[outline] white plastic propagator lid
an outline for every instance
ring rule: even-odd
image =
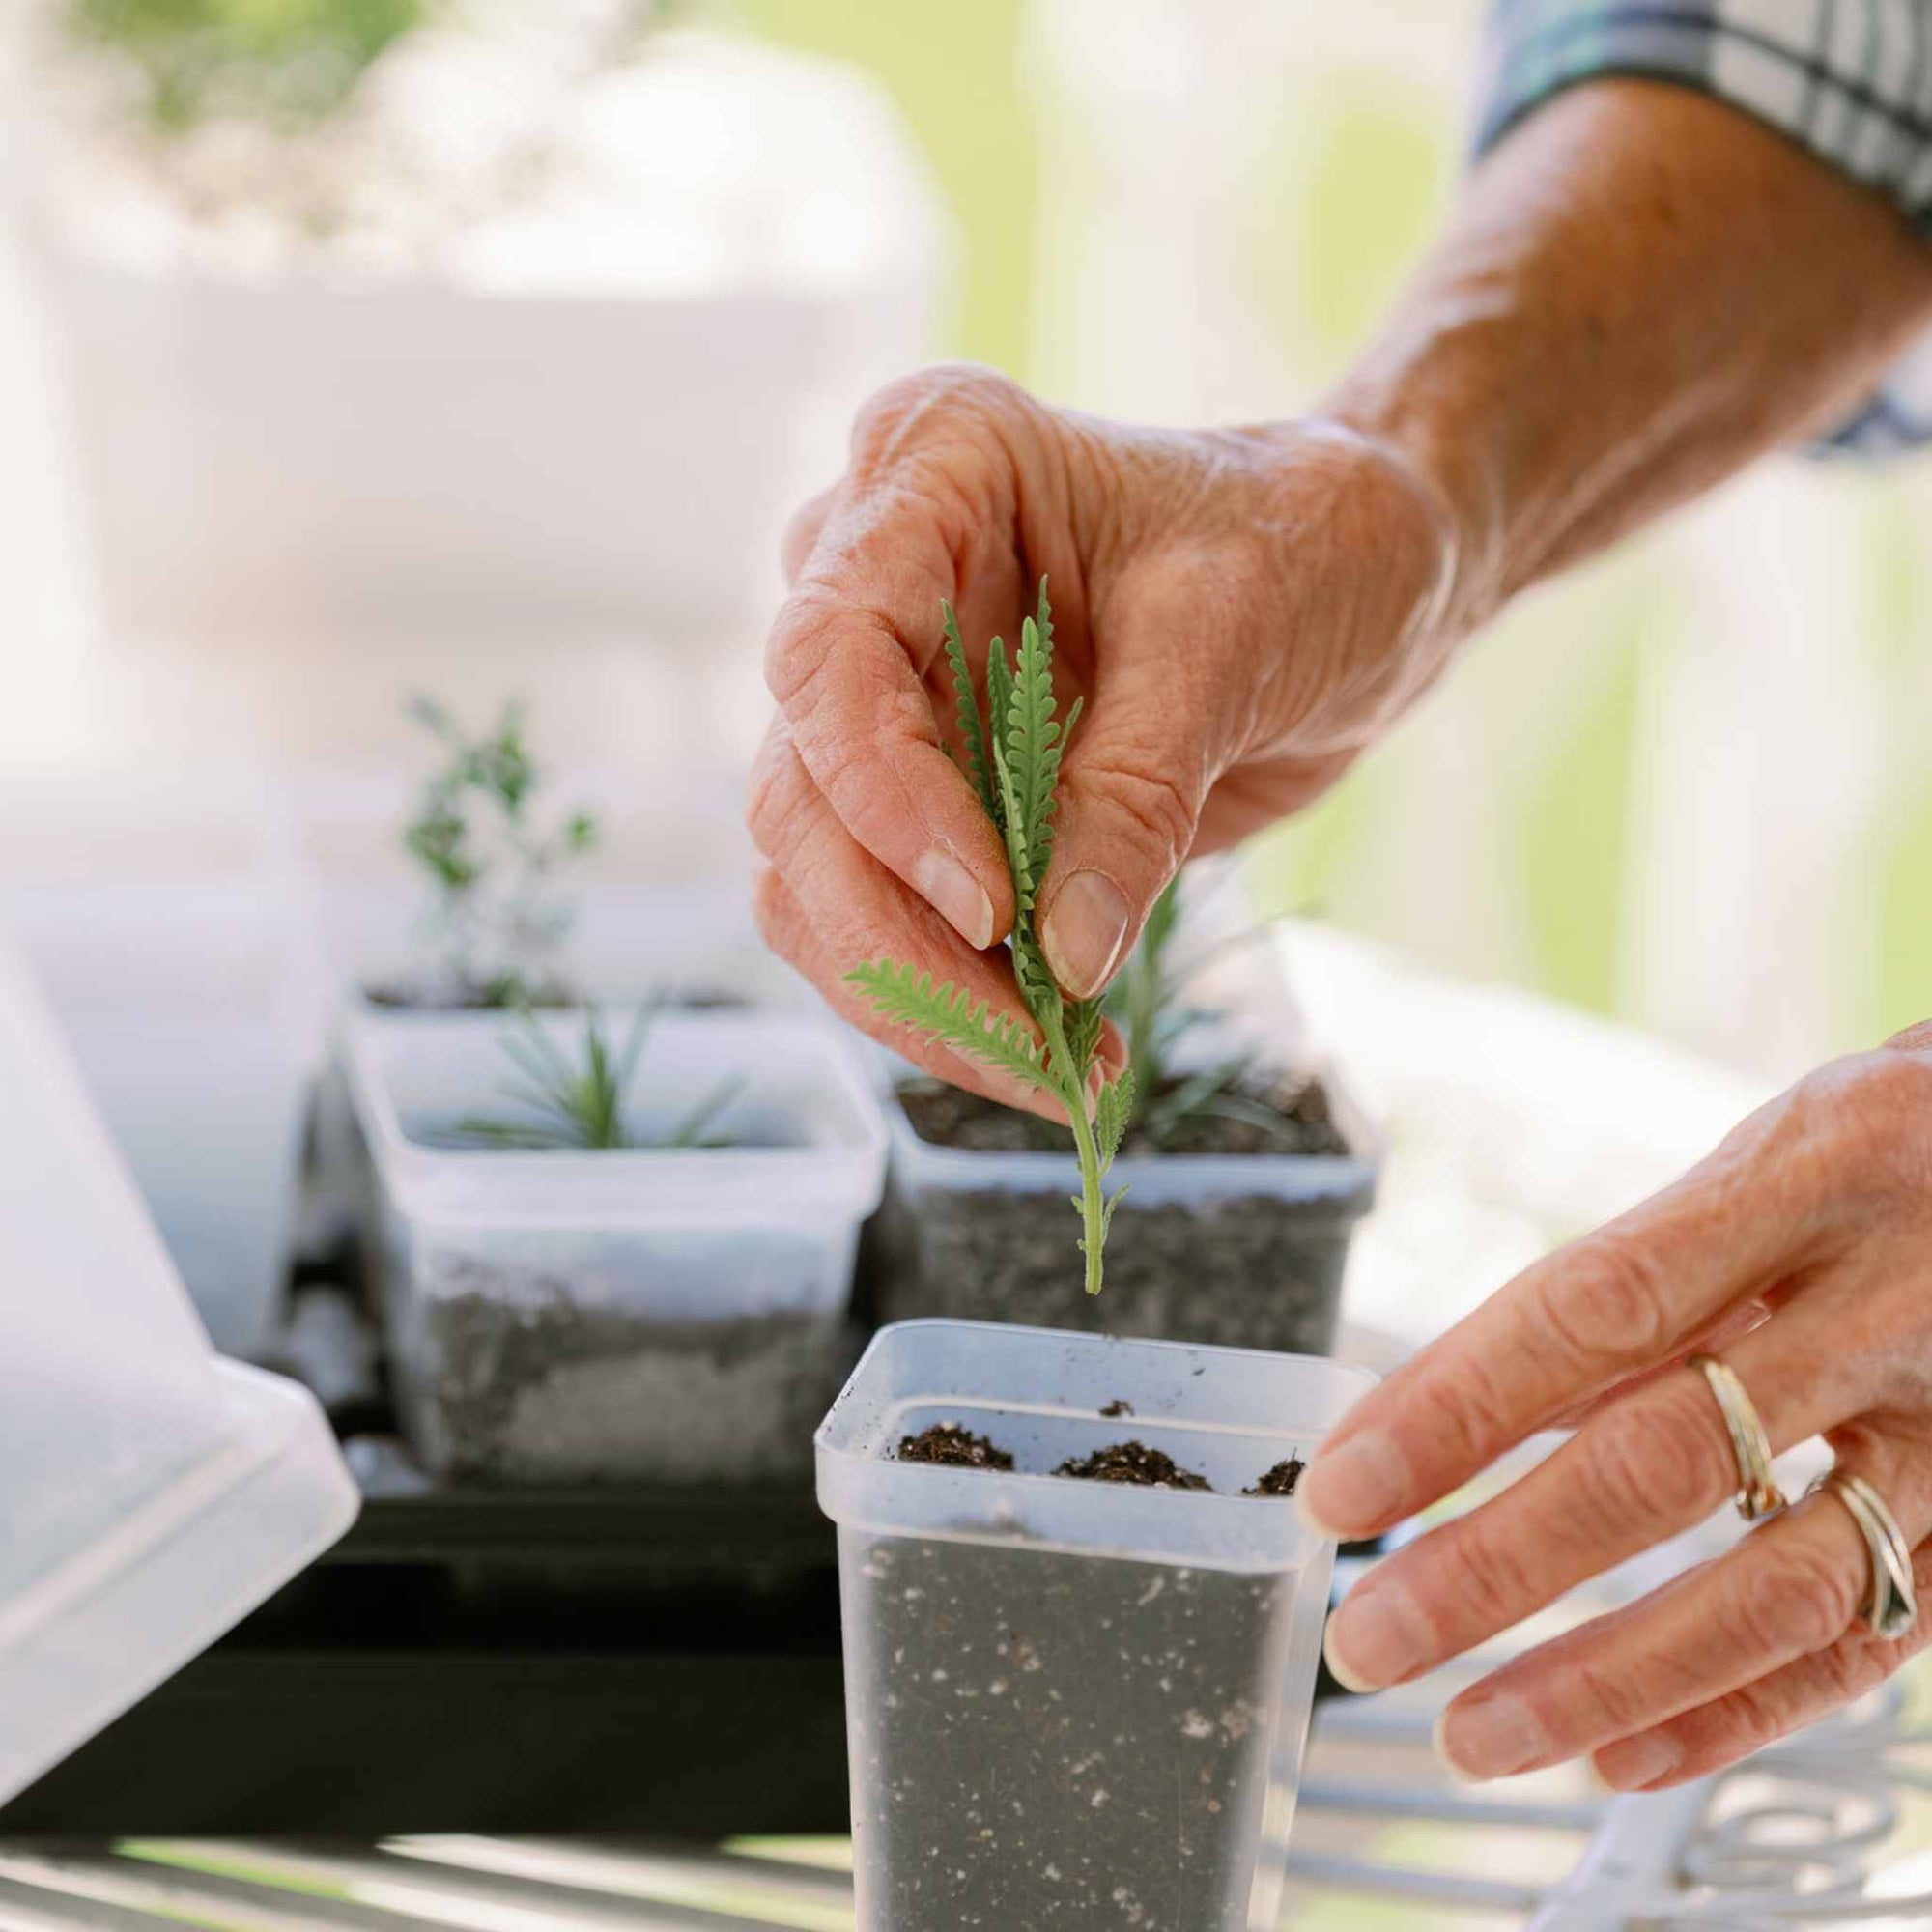
[[[215,1357],[123,1162],[95,1115],[30,976],[14,953],[0,947],[0,1804],[4,1803],[180,1667],[337,1538],[355,1517],[359,1499],[318,1406],[297,1384]]]

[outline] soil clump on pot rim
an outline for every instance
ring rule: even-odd
[[[894,1453],[895,1460],[946,1466],[982,1468],[1008,1472],[1013,1471],[1014,1460],[1010,1453],[998,1449],[985,1437],[955,1424],[935,1423],[917,1435],[903,1436]]]
[[[1179,1466],[1166,1453],[1135,1440],[1111,1445],[1080,1458],[1069,1458],[1054,1471],[1059,1476],[1081,1480],[1205,1492],[1212,1489],[1204,1476]]]
[[[1263,1474],[1256,1483],[1243,1491],[1243,1495],[1285,1498],[1293,1496],[1306,1465],[1297,1455],[1292,1455]]]

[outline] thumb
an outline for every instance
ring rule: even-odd
[[[1092,998],[1102,989],[1130,952],[1151,907],[1192,848],[1208,782],[1203,724],[1166,675],[1107,674],[1104,665],[1095,675],[1092,712],[1073,735],[1063,767],[1053,857],[1040,897],[1039,939],[1048,963],[1061,986],[1074,999]]]

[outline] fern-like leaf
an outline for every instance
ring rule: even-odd
[[[975,1002],[968,988],[951,983],[935,984],[933,975],[897,962],[879,960],[854,968],[843,977],[884,1017],[1049,1093],[1056,1092],[1037,1042],[1015,1017],[996,1012],[987,1001]]]
[[[1003,640],[996,636],[989,646],[986,668],[986,734],[991,750],[989,756],[999,750],[1011,701],[1012,674]],[[996,809],[993,812],[995,822],[1004,832],[1006,819],[1005,802],[995,778],[993,792]]]
[[[1053,817],[1060,760],[1060,733],[1052,684],[1052,645],[1032,616],[1023,624],[1021,644],[1015,662],[1011,695],[1004,718],[995,721],[995,738],[1001,741],[1032,859],[1032,885],[1037,893],[1051,857]]]
[[[1103,1003],[1097,1000],[1066,1003],[1065,1020],[1069,1052],[1080,1070],[1083,1082],[1097,1048],[1103,1022]]]
[[[963,639],[951,603],[943,603],[946,652],[955,696],[957,731],[965,752],[967,768],[989,816],[998,824],[1002,811],[996,780],[979,709]]]
[[[1135,1085],[1134,1076],[1130,1068],[1101,1088],[1096,1101],[1094,1131],[1103,1175],[1112,1166],[1132,1120]]]

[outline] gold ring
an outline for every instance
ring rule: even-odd
[[[1861,1616],[1871,1632],[1882,1640],[1891,1641],[1905,1636],[1915,1626],[1918,1613],[1911,1548],[1889,1506],[1871,1484],[1856,1474],[1833,1467],[1811,1483],[1807,1494],[1831,1492],[1844,1505],[1863,1536],[1870,1556],[1871,1579]]]
[[[1723,1360],[1710,1354],[1690,1355],[1688,1365],[1702,1373],[1721,1411],[1737,1464],[1740,1485],[1733,1501],[1744,1520],[1752,1522],[1786,1508],[1786,1500],[1774,1479],[1769,1441],[1757,1412],[1740,1378]]]

